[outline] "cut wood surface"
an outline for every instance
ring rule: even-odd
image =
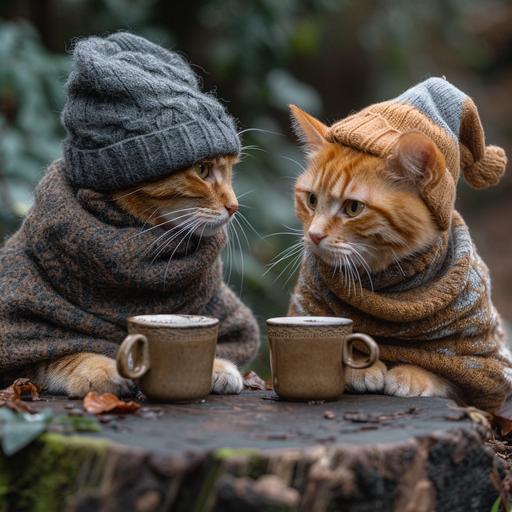
[[[321,403],[295,403],[279,401],[271,391],[247,391],[239,396],[209,396],[205,401],[192,404],[145,404],[136,414],[108,415],[102,418],[102,433],[70,436],[46,434],[42,440],[9,459],[3,457],[0,477],[14,484],[5,503],[22,511],[41,492],[54,493],[52,506],[66,506],[68,511],[105,510],[254,511],[258,510],[345,511],[489,511],[498,494],[491,480],[503,476],[503,469],[492,451],[485,446],[483,431],[456,409],[452,401],[433,398],[394,398],[377,395],[347,395],[337,402]],[[42,486],[40,481],[27,482],[26,467],[35,471],[39,463],[55,475],[65,472],[60,481]],[[57,413],[81,407],[82,402],[43,396],[47,400],[34,403],[34,408],[50,407]],[[67,452],[75,462],[65,463]]]

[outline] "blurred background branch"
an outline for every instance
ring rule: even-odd
[[[290,130],[287,104],[293,102],[329,123],[375,101],[392,98],[412,84],[432,75],[446,75],[448,79],[473,96],[479,108],[489,140],[512,152],[512,4],[507,0],[331,0],[188,0],[184,2],[164,0],[3,0],[0,8],[0,236],[4,237],[17,227],[30,206],[35,186],[48,163],[59,156],[63,131],[58,118],[64,101],[63,87],[69,67],[69,51],[75,38],[127,29],[184,53],[194,64],[207,89],[213,89],[239,120],[246,154],[236,173],[236,188],[246,206],[242,211],[258,232],[265,235],[298,227],[293,215],[292,184],[305,162]],[[512,207],[510,197],[512,180],[510,172],[499,188],[477,193],[460,186],[459,207],[469,222],[477,242],[494,275],[496,301],[500,310],[512,321],[512,280],[510,222]],[[247,227],[242,279],[242,259],[238,249],[231,264],[230,282],[261,318],[285,313],[292,279],[287,270],[276,280],[284,266],[280,266],[263,276],[270,259],[291,244],[288,236],[261,238]]]

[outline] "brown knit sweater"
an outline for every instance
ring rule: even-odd
[[[223,282],[219,254],[226,240],[223,233],[200,240],[193,238],[177,250],[170,262],[169,257],[176,248],[177,241],[168,245],[153,262],[154,252],[145,250],[164,232],[160,227],[143,233],[141,224],[119,208],[111,198],[90,190],[73,190],[65,178],[63,161],[58,161],[51,166],[37,188],[35,204],[19,231],[11,237],[0,251],[0,375],[12,370],[21,375],[23,368],[39,362],[78,352],[95,352],[115,357],[118,345],[126,335],[126,320],[130,315],[172,313],[209,315],[220,319],[220,333],[217,355],[241,364],[248,362],[256,353],[259,343],[258,327],[250,311]]]
[[[312,254],[306,253],[297,285],[291,299],[290,315],[323,315],[348,317],[354,320],[354,330],[370,334],[378,341],[382,361],[389,363],[407,363],[419,366],[443,377],[455,384],[463,401],[489,411],[497,410],[512,390],[512,358],[506,345],[500,318],[491,301],[489,271],[476,252],[467,227],[458,213],[453,212],[451,227],[429,250],[399,263],[401,267],[394,266],[379,274],[372,276],[373,292],[368,277],[363,278],[363,290],[349,290],[344,285],[339,273],[333,274],[332,269]]]

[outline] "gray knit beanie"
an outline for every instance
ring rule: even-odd
[[[68,134],[63,146],[68,180],[78,188],[89,188],[104,191],[122,188],[167,176],[173,171],[186,168],[200,160],[219,155],[237,155],[240,151],[240,143],[234,120],[213,96],[200,91],[197,78],[187,63],[177,54],[130,33],[117,33],[105,38],[93,37],[77,42],[73,52],[74,66],[67,83],[68,98],[62,114],[62,121]]]

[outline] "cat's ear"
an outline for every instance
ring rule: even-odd
[[[445,230],[449,228],[455,201],[455,194],[456,186],[452,176],[447,170],[444,156],[432,140],[422,132],[409,132],[400,136],[392,152],[389,170],[394,177],[400,181],[405,181],[414,185],[431,211],[441,230]]]
[[[436,179],[440,173],[444,172],[445,165],[444,158],[434,142],[427,136],[421,132],[413,131],[401,135],[398,140],[393,149],[390,160],[390,171],[397,179],[409,181],[420,186]]]
[[[292,122],[294,130],[298,137],[305,145],[308,152],[314,152],[327,143],[326,136],[329,128],[316,118],[305,112],[296,106],[291,104],[289,106],[291,113]]]

